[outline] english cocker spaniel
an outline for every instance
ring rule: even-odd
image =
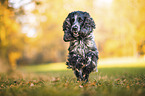
[[[88,81],[89,74],[94,70],[98,71],[97,70],[98,52],[93,36],[93,29],[95,29],[95,24],[93,20],[90,16],[89,13],[80,11],[76,11],[69,13],[69,14],[65,20],[63,24],[64,38],[62,39],[66,42],[70,42],[70,46],[68,50],[69,51],[68,62],[66,62],[66,66],[67,64],[68,68],[72,68],[72,71],[73,69],[76,76],[78,81]]]

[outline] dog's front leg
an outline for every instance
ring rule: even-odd
[[[96,70],[96,72],[98,72],[97,67],[97,62],[99,57],[98,56],[98,51],[97,50],[95,51],[89,51],[86,56],[87,64],[91,66],[92,69],[95,65],[95,67],[93,70],[95,71],[94,69],[97,69]]]
[[[81,81],[84,80],[82,72],[82,69],[78,70],[77,68],[74,72],[75,76],[76,74],[77,80],[77,81]]]
[[[97,57],[96,54],[93,52],[95,51],[91,51],[87,53],[86,56],[86,64],[83,69],[84,74],[90,74],[95,68],[98,69],[96,68],[97,66],[98,55]]]

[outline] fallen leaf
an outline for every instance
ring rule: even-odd
[[[11,84],[10,87],[14,87],[15,86]]]
[[[81,88],[83,88],[83,86],[81,85],[78,86]]]
[[[94,86],[95,86],[97,82],[94,82],[89,85]]]
[[[128,88],[130,88],[130,86],[125,87]]]
[[[33,84],[32,82],[30,85],[31,87],[35,85]]]
[[[34,80],[32,81],[36,83],[38,81]]]
[[[61,79],[57,77],[56,78],[52,78],[53,83],[54,82],[57,82]]]
[[[115,81],[119,81],[121,79],[118,78],[116,79],[115,80]]]

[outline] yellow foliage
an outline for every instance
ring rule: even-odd
[[[145,5],[144,0],[103,0],[72,0],[43,0],[39,1],[39,5],[35,0],[30,3],[35,3],[34,10],[30,11],[31,8],[25,8],[26,4],[22,4],[20,8],[16,9],[7,7],[8,5],[0,3],[0,57],[4,57],[10,61],[11,66],[16,67],[16,61],[20,59],[22,55],[24,63],[36,63],[41,62],[39,63],[48,62],[62,62],[66,60],[67,54],[66,56],[68,44],[63,41],[63,37],[64,33],[62,30],[62,26],[63,22],[68,14],[73,11],[85,11],[89,12],[91,16],[94,20],[96,24],[96,30],[94,30],[96,42],[98,45],[99,53],[101,57],[100,58],[106,57],[129,56],[133,56],[142,53],[144,56],[145,52],[144,43],[140,43],[145,41]],[[144,46],[142,47],[139,49],[140,46]],[[8,58],[6,58],[8,53]]]
[[[20,60],[20,58],[22,54],[19,52],[12,52],[8,54],[10,65],[11,63],[11,67],[12,69],[16,69],[17,64],[16,66],[17,63],[16,63],[19,58]]]

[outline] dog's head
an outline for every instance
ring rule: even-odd
[[[89,13],[80,11],[76,11],[69,13],[69,14],[63,24],[63,31],[66,32],[70,32],[70,33],[74,38],[86,36],[90,34],[93,30],[95,28],[95,24],[93,20],[90,16]]]

